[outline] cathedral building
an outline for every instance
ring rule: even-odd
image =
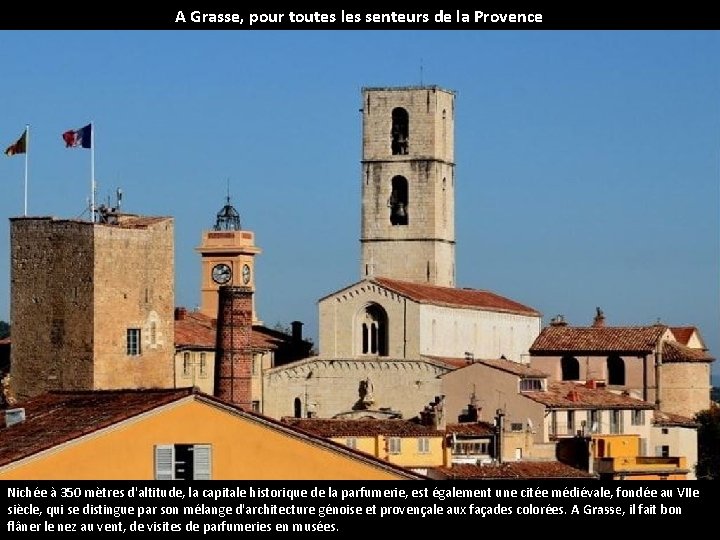
[[[456,287],[455,273],[455,160],[454,153],[455,93],[436,86],[362,88],[362,128],[360,258],[360,280],[319,300],[319,355],[265,372],[265,413],[274,416],[348,416],[386,413],[414,417],[441,392],[439,376],[476,357],[505,358],[517,362],[528,362],[528,349],[541,330],[541,314],[535,309],[488,290]],[[370,399],[367,394],[367,387],[373,388]]]

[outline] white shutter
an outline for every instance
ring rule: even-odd
[[[193,476],[193,480],[211,480],[211,445],[205,444],[197,444],[193,446],[193,468],[194,472]]]
[[[174,480],[174,468],[175,458],[174,445],[155,445],[155,480]]]

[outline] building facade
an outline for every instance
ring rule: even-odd
[[[18,400],[50,390],[107,389],[152,387],[165,388],[173,386],[174,230],[172,218],[118,214],[101,222],[25,217],[11,219],[11,317],[13,330],[10,379],[11,393]]]

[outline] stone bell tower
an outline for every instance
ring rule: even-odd
[[[454,138],[455,93],[435,86],[364,88],[362,92],[363,143],[362,148],[361,279],[377,276],[450,287],[455,287],[454,187],[455,183]]]

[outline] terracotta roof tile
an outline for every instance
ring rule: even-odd
[[[170,403],[191,394],[193,390],[186,389],[58,392],[45,393],[15,406],[25,408],[25,421],[6,428],[3,416],[0,440],[0,465],[6,464],[112,425],[165,404]]]
[[[487,422],[477,421],[479,422],[448,423],[446,426],[446,433],[451,434],[471,436],[487,436],[495,434],[495,426]]]
[[[496,479],[553,479],[572,478],[595,479],[593,475],[587,472],[556,461],[516,461],[497,464],[487,464],[483,465],[469,464],[453,464],[451,468],[440,468],[436,469],[448,479],[453,480]]]
[[[713,362],[715,359],[708,355],[704,350],[687,347],[687,346],[677,342],[667,341],[663,343],[662,353],[662,359],[664,363],[703,362]]]
[[[36,397],[16,405],[25,409],[26,421],[6,427],[2,416],[0,422],[0,466],[5,465],[92,433],[186,397],[194,395],[202,401],[219,404],[226,410],[231,409],[246,417],[275,429],[280,429],[302,438],[314,439],[316,444],[322,444],[364,461],[369,461],[384,468],[390,469],[409,478],[425,480],[426,476],[376,458],[358,450],[352,449],[258,413],[247,411],[227,401],[187,388],[175,389],[156,389],[73,391],[51,392]]]
[[[216,345],[216,329],[214,319],[198,311],[190,311],[184,310],[180,318],[175,320],[175,346],[179,348],[201,348],[214,349]],[[284,343],[289,343],[292,339],[290,335],[258,325],[254,325],[252,330],[251,337],[251,346],[257,350],[274,350]]]
[[[386,288],[420,303],[457,307],[480,308],[488,310],[521,314],[526,315],[541,316],[537,310],[489,291],[475,289],[444,287],[426,284],[403,281],[380,277],[376,277],[372,281]]]
[[[657,426],[662,426],[671,427],[675,426],[692,427],[698,427],[699,425],[697,422],[690,418],[679,415],[656,410],[653,413],[653,424]]]
[[[431,359],[448,365],[458,369],[475,364],[481,364],[516,375],[522,378],[545,378],[549,376],[545,373],[528,365],[505,359],[476,359],[470,360],[463,358],[451,358],[423,355],[423,358]]]
[[[693,326],[686,326],[684,327],[671,327],[671,330],[677,341],[684,345],[688,345],[689,341],[692,336],[696,331],[696,328]]]
[[[311,418],[301,418],[285,417],[281,421],[299,429],[326,438],[376,436],[414,437],[423,436],[427,437],[444,436],[443,432],[428,426],[402,419],[392,419],[388,420],[368,418],[352,420]]]
[[[648,353],[654,350],[659,339],[668,330],[667,326],[659,325],[636,327],[589,327],[555,326],[551,325],[544,328],[530,347],[530,354],[548,353],[581,352],[641,352]]]
[[[624,395],[615,393],[604,389],[590,388],[582,384],[571,382],[561,382],[557,381],[548,383],[547,391],[525,391],[521,394],[550,408],[571,409],[600,408],[607,409],[654,409],[653,404]]]

